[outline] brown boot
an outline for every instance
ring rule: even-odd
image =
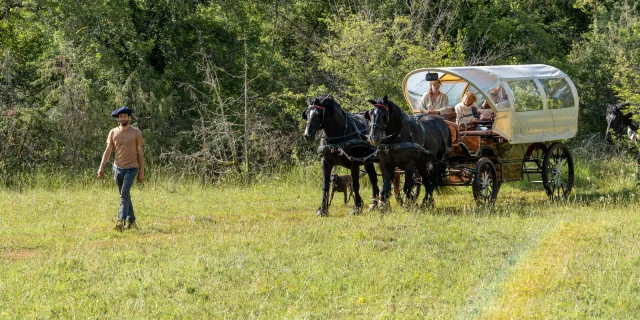
[[[134,229],[136,229],[137,230],[138,228],[135,221],[127,221],[125,226],[124,227],[125,230]]]
[[[122,220],[118,220],[114,227],[115,232],[116,231],[120,231],[120,232],[124,230],[125,224],[124,226],[124,221]]]

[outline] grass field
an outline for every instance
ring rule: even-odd
[[[112,181],[73,183],[50,189],[38,187],[0,191],[0,319],[38,318],[296,318],[324,319],[343,318],[441,318],[445,319],[546,318],[636,318],[640,312],[640,211],[637,207],[640,190],[635,184],[635,167],[619,159],[579,164],[574,197],[565,202],[549,203],[540,185],[509,183],[503,185],[494,211],[476,210],[469,188],[458,188],[451,194],[436,196],[436,209],[429,211],[406,210],[392,203],[393,212],[349,216],[350,206],[343,206],[338,196],[327,219],[314,216],[320,201],[319,180],[316,170],[301,170],[277,179],[264,179],[250,186],[202,187],[195,183],[149,180],[144,186],[135,185],[132,194],[140,229],[121,233],[111,230],[119,201]]]

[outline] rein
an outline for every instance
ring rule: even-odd
[[[377,154],[374,149],[366,142],[366,138],[367,132],[361,130],[358,126],[359,121],[355,116],[343,110],[341,110],[344,117],[344,128],[342,136],[328,137],[324,129],[327,121],[325,107],[317,105],[309,105],[308,109],[318,109],[322,111],[322,119],[319,126],[314,126],[318,131],[323,129],[323,134],[322,138],[326,144],[319,146],[317,153],[321,155],[336,153],[347,158],[349,161],[356,162],[363,162],[375,161],[377,158]],[[363,146],[371,149],[371,152],[368,156],[360,158],[351,156],[344,150]],[[352,139],[346,139],[350,137]]]
[[[412,120],[417,124],[421,132],[421,143],[424,144],[426,139],[426,133],[423,125],[419,122],[418,118],[411,117],[403,112],[402,127],[397,131],[389,135],[383,137],[380,141],[384,141],[394,136],[396,137],[390,143],[381,143],[379,147],[376,149],[376,153],[381,151],[387,154],[390,152],[403,150],[408,151],[410,150],[419,152],[424,154],[431,155],[430,151],[425,149],[422,145],[415,142],[411,128],[408,122]],[[400,137],[400,134],[405,127],[407,128],[411,142],[402,142],[398,143],[394,142]],[[447,154],[450,149],[447,143],[444,133],[438,125],[444,144],[445,150],[441,159],[435,161],[442,162],[445,160]],[[371,104],[375,108],[383,108],[389,115],[389,108],[383,104]],[[388,122],[383,127],[372,121],[372,127],[378,126],[381,130],[385,131]]]
[[[355,117],[353,115],[342,110],[345,117],[345,122],[344,131],[342,136],[334,137],[327,137],[323,132],[323,136],[322,138],[329,142],[332,140],[342,139],[353,136],[353,135],[357,135],[362,138],[365,138],[362,140],[366,140],[366,132],[362,132],[358,127],[356,123]],[[349,119],[350,121],[354,131],[351,133],[347,134],[347,133],[349,126]]]

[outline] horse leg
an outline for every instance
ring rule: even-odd
[[[434,207],[435,204],[433,196],[434,191],[436,186],[432,180],[432,174],[430,174],[429,170],[426,169],[422,171],[424,172],[420,172],[422,179],[423,184],[425,188],[425,195],[422,202],[421,207],[425,207],[430,209]]]
[[[403,186],[403,195],[405,200],[405,205],[409,205],[414,202],[414,200],[411,193],[413,185],[413,176],[414,170],[415,170],[413,166],[409,166],[405,167],[405,178]]]
[[[394,170],[393,165],[385,164],[381,165],[383,180],[381,196],[379,207],[380,207],[382,211],[390,211],[391,209],[389,199],[391,191],[391,182],[393,178]]]
[[[377,175],[374,164],[370,163],[364,165],[365,170],[369,178],[372,188],[372,196],[369,208],[368,210],[371,211],[375,209],[378,202],[377,198],[379,197],[380,190],[378,186]]]
[[[363,202],[361,197],[359,193],[360,188],[359,179],[359,165],[353,165],[351,171],[352,183],[350,187],[345,190],[345,197],[347,192],[350,188],[354,196],[354,206],[350,214],[353,215],[358,215],[362,213]]]
[[[321,205],[316,214],[318,216],[328,216],[329,198],[330,182],[330,178],[331,172],[333,165],[329,163],[323,158],[321,162],[322,164],[323,175],[322,194],[322,201]]]
[[[393,189],[395,196],[397,202],[401,205],[402,205],[402,199],[400,189],[400,174],[398,173],[394,170],[393,179]]]

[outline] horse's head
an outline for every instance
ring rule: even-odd
[[[606,113],[607,127],[605,134],[606,142],[613,143],[612,136],[619,137],[622,130],[624,126],[628,126],[631,121],[631,114],[625,114],[624,110],[631,104],[626,102],[611,105],[607,105]]]
[[[305,130],[303,135],[306,141],[311,141],[316,136],[317,132],[323,129],[326,123],[326,109],[327,107],[326,102],[328,98],[332,98],[329,96],[322,96],[312,99],[307,99],[308,108],[302,112],[302,118],[306,121],[306,125]]]
[[[372,108],[364,114],[365,119],[369,120],[370,124],[370,128],[368,138],[369,143],[373,146],[378,146],[385,137],[385,131],[388,125],[392,115],[395,110],[395,104],[385,95],[385,97],[367,101],[372,104]]]

